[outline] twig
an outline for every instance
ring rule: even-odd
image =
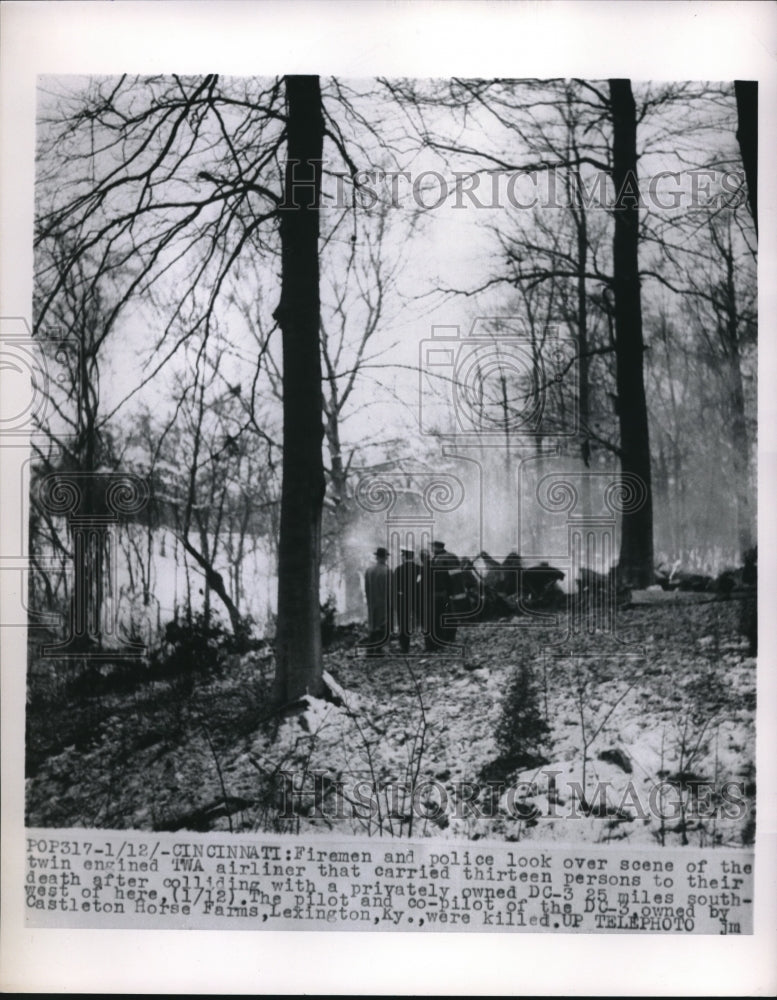
[[[228,797],[218,757],[207,726],[201,719],[202,728],[214,759],[217,772],[222,792],[229,829],[230,832],[234,832],[230,813],[229,812],[229,804]]]

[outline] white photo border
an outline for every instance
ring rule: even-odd
[[[777,476],[777,395],[770,388],[775,371],[775,186],[770,154],[776,148],[777,6],[757,3],[433,2],[183,2],[66,2],[2,4],[0,87],[1,210],[0,315],[31,318],[35,89],[38,74],[223,71],[236,75],[311,72],[356,77],[389,76],[629,77],[635,79],[758,79],[760,84],[759,417],[759,533],[762,580],[774,579],[776,521],[769,511]],[[757,726],[759,787],[754,936],[737,938],[595,936],[296,933],[29,930],[23,926],[20,903],[23,866],[23,762],[26,647],[24,629],[7,629],[2,637],[2,940],[0,984],[5,991],[44,992],[333,993],[645,995],[772,994],[777,986],[773,960],[777,907],[775,760],[775,615],[762,614]],[[2,553],[21,527],[17,512],[19,484],[2,479]],[[0,469],[10,467],[3,448]]]

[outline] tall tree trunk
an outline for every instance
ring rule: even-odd
[[[616,194],[614,214],[613,273],[618,411],[620,430],[621,470],[627,482],[635,476],[644,494],[643,503],[627,505],[623,510],[621,532],[620,567],[623,583],[642,588],[653,582],[653,517],[648,422],[643,369],[643,342],[638,254],[639,234],[639,203],[637,183],[636,108],[629,80],[611,79],[609,83],[613,128],[613,157],[612,176]]]
[[[587,324],[587,305],[586,278],[588,245],[587,226],[584,207],[579,204],[579,216],[576,212],[575,222],[577,233],[577,316],[579,367],[579,424],[582,435],[581,448],[581,457],[586,471],[590,468],[591,449],[588,435],[590,426],[590,390]],[[582,482],[582,490],[581,507],[584,517],[590,517],[592,509],[591,496],[591,483],[589,475],[584,471]],[[578,178],[577,192],[580,192],[580,182]]]
[[[737,108],[738,124],[736,135],[742,157],[747,187],[749,205],[757,234],[758,230],[757,205],[758,161],[758,81],[738,81],[734,83]]]
[[[321,521],[324,493],[321,363],[319,341],[320,310],[318,249],[323,123],[319,78],[312,76],[285,77],[288,121],[284,206],[279,210],[282,259],[281,298],[274,315],[282,332],[283,374],[283,473],[278,564],[278,613],[276,643],[275,698],[282,704],[308,693],[318,695],[323,688],[319,588]]]

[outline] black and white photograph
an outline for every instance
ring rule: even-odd
[[[49,374],[31,464],[27,765],[29,826],[157,830],[339,832],[374,835],[749,846],[755,831],[756,481],[756,238],[757,84],[564,80],[227,78],[214,76],[43,78],[39,98],[34,337]]]
[[[526,949],[560,934],[643,949],[666,937],[678,949],[723,936],[753,943],[773,886],[756,877],[756,844],[773,844],[773,806],[758,757],[773,723],[762,700],[773,640],[764,588],[766,490],[771,323],[758,236],[773,250],[773,191],[763,183],[765,106],[773,142],[774,77],[739,60],[687,60],[601,59],[510,62],[502,45],[491,69],[481,32],[479,61],[348,58],[264,54],[250,71],[219,48],[212,59],[96,59],[35,69],[26,245],[28,300],[4,293],[1,311],[3,499],[18,538],[2,549],[4,672],[14,671],[15,760],[21,927],[116,931],[281,931],[322,948],[334,931],[425,942],[509,937]],[[559,14],[570,5],[438,4],[417,9],[486,18]],[[242,21],[256,32],[278,4],[229,4],[224,38]],[[455,993],[498,989],[489,978],[445,983]],[[371,5],[319,4],[339,23]],[[660,17],[667,4],[616,6]],[[717,5],[723,35],[732,4]],[[159,4],[166,14],[199,5]],[[754,24],[758,6],[739,5]]]

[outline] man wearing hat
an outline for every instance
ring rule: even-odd
[[[415,627],[417,608],[416,592],[417,588],[417,578],[420,567],[415,561],[413,549],[401,549],[402,562],[393,571],[393,585],[392,592],[395,621],[398,629],[400,650],[404,654],[408,654],[410,643],[410,636]]]
[[[433,546],[433,555],[431,563],[433,616],[432,627],[432,646],[439,649],[455,642],[457,626],[443,625],[444,615],[452,610],[451,602],[463,589],[461,578],[460,561],[456,555],[446,550],[444,541],[434,541]]]
[[[383,656],[383,648],[389,640],[389,605],[391,574],[387,565],[388,551],[382,547],[378,547],[374,553],[376,561],[365,572],[365,592],[368,610],[368,625],[369,633],[366,644],[367,648],[367,656]]]

